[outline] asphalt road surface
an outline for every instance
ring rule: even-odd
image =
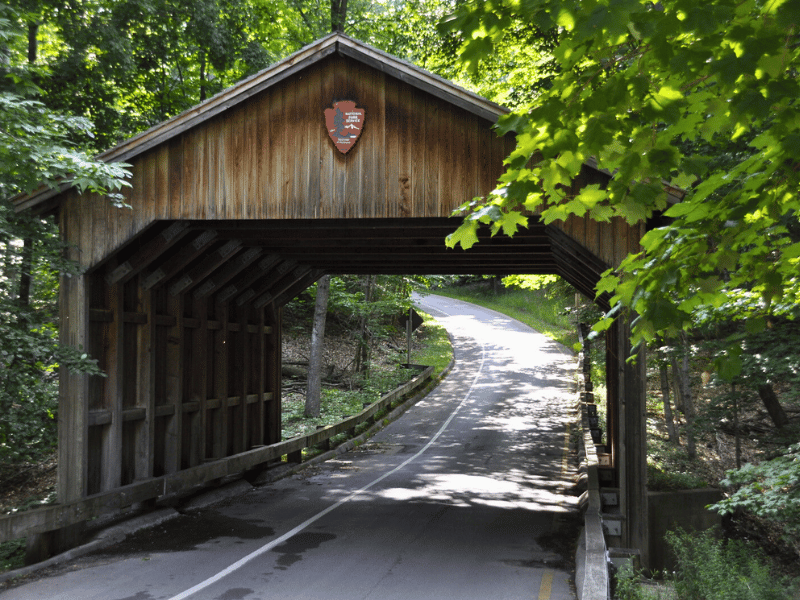
[[[159,526],[137,533],[118,545],[55,568],[0,594],[3,599],[121,600],[306,600],[448,600],[573,600],[571,557],[574,551],[578,523],[576,498],[569,494],[573,475],[567,424],[572,416],[574,360],[567,350],[517,321],[473,305],[428,295],[417,306],[439,319],[453,336],[456,365],[438,388],[358,449],[274,483],[257,488],[209,508],[188,512]]]

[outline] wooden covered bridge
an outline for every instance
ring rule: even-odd
[[[638,248],[643,227],[578,219],[547,227],[535,221],[512,238],[488,236],[470,250],[446,249],[444,239],[460,222],[450,214],[466,200],[491,192],[503,170],[503,158],[514,148],[514,137],[498,138],[491,128],[504,109],[429,73],[340,34],[332,34],[198,106],[104,153],[103,160],[130,162],[134,179],[125,197],[132,209],[113,208],[107,199],[66,189],[43,191],[18,201],[18,209],[57,213],[63,237],[86,274],[61,281],[61,334],[64,342],[87,349],[108,377],[91,377],[62,371],[60,392],[58,501],[68,503],[141,482],[169,479],[172,488],[198,483],[180,474],[280,441],[281,410],[281,306],[326,273],[559,274],[591,299],[601,272]],[[609,436],[627,523],[623,540],[631,547],[639,546],[646,527],[643,379],[639,367],[627,365],[626,323],[619,322],[608,337]],[[607,180],[608,175],[587,164],[574,187]]]

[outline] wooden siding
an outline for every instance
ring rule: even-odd
[[[79,246],[81,263],[87,267],[95,266],[157,219],[241,219],[420,218],[449,216],[462,202],[491,191],[502,171],[502,159],[513,146],[513,138],[498,139],[491,129],[491,123],[365,65],[343,57],[331,56],[292,78],[132,159],[132,189],[125,193],[132,210],[109,208],[105,200],[91,197],[65,202],[63,211],[79,210],[78,231],[68,233],[68,241]],[[347,155],[337,152],[327,134],[323,114],[335,99],[352,99],[367,111],[362,137]]]

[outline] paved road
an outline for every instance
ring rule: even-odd
[[[573,362],[568,351],[518,322],[472,305],[429,295],[418,302],[422,309],[440,319],[454,338],[457,365],[441,385],[402,417],[355,451],[208,509],[190,512],[157,527],[139,533],[116,546],[64,566],[0,594],[5,599],[135,600],[178,599],[239,600],[349,600],[360,599],[391,600],[564,600],[573,598],[569,557],[573,551],[578,519],[575,498],[568,494],[572,473],[567,448]]]

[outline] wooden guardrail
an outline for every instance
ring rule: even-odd
[[[422,387],[432,375],[434,367],[418,367],[423,369],[418,375],[372,404],[359,413],[335,424],[320,429],[308,435],[301,435],[282,442],[254,449],[159,477],[141,481],[74,501],[13,514],[0,516],[0,543],[11,540],[55,530],[89,520],[110,512],[117,511],[138,502],[142,502],[177,493],[203,483],[244,472],[262,464],[278,460],[287,454],[290,461],[299,462],[302,458],[302,450],[319,445],[344,432],[354,433],[357,426],[362,423],[375,420],[375,416],[394,402]]]

